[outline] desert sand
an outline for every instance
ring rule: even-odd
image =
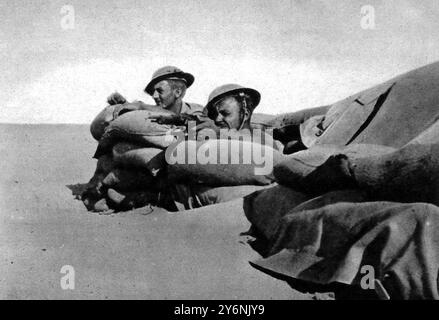
[[[72,190],[87,182],[94,172],[96,161],[91,158],[96,146],[86,125],[17,125],[1,124],[0,129],[0,299],[308,299],[309,297],[293,290],[284,282],[275,279],[251,267],[247,261],[259,257],[248,245],[240,234],[248,229],[250,225],[242,210],[242,199],[196,210],[177,213],[171,213],[159,208],[147,208],[111,215],[103,215],[87,212],[81,201],[75,200]],[[61,288],[61,268],[65,265],[71,265],[75,271],[75,290],[65,290]]]

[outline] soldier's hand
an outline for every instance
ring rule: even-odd
[[[159,124],[166,124],[171,125],[169,124],[178,125],[182,125],[180,124],[184,121],[183,120],[179,115],[172,115],[170,114],[168,115],[154,114],[150,116],[149,119],[150,120]]]
[[[108,98],[107,96],[107,101],[109,105],[112,105],[123,104],[127,103],[127,101],[120,93],[116,92],[113,92]]]
[[[212,136],[212,132],[218,138],[220,134],[220,128],[216,126],[213,120],[209,119],[204,119],[204,121],[197,123],[196,127],[192,128],[191,127],[187,128],[191,131],[195,130],[195,134],[197,138],[202,140],[202,137],[208,136]],[[190,133],[194,134],[193,132]]]
[[[203,118],[202,121],[197,123],[196,128],[196,132],[198,132],[205,129],[211,129],[214,131],[218,131],[219,128],[216,126],[214,121],[208,118],[206,119]]]

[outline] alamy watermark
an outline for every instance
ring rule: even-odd
[[[255,175],[266,175],[271,173],[273,169],[274,148],[273,141],[270,134],[270,130],[252,129],[253,130],[246,129],[238,130],[220,129],[217,131],[207,128],[196,133],[196,121],[190,121],[188,125],[188,132],[187,136],[182,130],[172,130],[168,132],[168,138],[172,142],[165,152],[165,157],[168,164],[201,164],[254,165],[254,171]]]
[[[364,290],[374,290],[379,298],[383,300],[390,300],[390,296],[380,280],[376,278],[375,272],[375,268],[373,266],[369,265],[363,265],[360,270],[360,272],[362,276],[360,280],[360,287]],[[385,279],[389,275],[384,275]]]
[[[75,288],[75,271],[72,265],[65,265],[61,268],[60,273],[64,275],[60,278],[60,285],[63,290],[74,290]]]
[[[60,25],[63,30],[71,30],[75,28],[75,10],[73,6],[74,5],[63,5],[60,10],[60,15],[61,13],[62,17],[60,21]]]
[[[371,5],[365,5],[361,7],[361,13],[362,17],[361,18],[360,25],[363,30],[372,30],[376,29],[375,14],[375,8]]]

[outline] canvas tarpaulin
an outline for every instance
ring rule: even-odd
[[[376,86],[353,95],[332,105],[324,116],[319,115],[318,121],[313,117],[300,124],[303,143],[309,148],[313,145],[331,144],[336,145],[345,145],[353,143],[374,144],[400,148],[429,127],[439,118],[439,61],[399,76]]]
[[[365,197],[360,201],[362,195],[357,195],[357,202],[352,201],[352,191],[341,191],[321,196],[287,212],[278,223],[278,227],[267,243],[266,252],[267,258],[252,262],[257,268],[271,275],[284,279],[288,278],[297,279],[319,284],[331,284],[336,282],[353,285],[360,285],[363,266],[372,266],[376,279],[381,281],[392,299],[439,299],[437,278],[439,267],[439,207],[425,203],[401,203],[369,200]]]
[[[272,275],[324,284],[339,282],[349,284],[359,284],[361,265],[373,265],[377,277],[393,298],[439,298],[437,279],[438,275],[439,239],[437,231],[439,227],[438,188],[439,102],[439,62],[403,75],[332,105],[320,122],[302,123],[302,133],[308,135],[305,139],[310,151],[317,147],[338,146],[324,163],[325,157],[319,157],[317,165],[300,169],[296,160],[283,167],[289,170],[289,181],[277,182],[286,184],[307,200],[299,204],[294,203],[288,208],[284,208],[273,217],[269,228],[265,227],[273,213],[267,206],[256,206],[259,197],[268,197],[267,190],[251,195],[245,199],[244,209],[253,227],[259,232],[258,236],[266,241],[261,252],[266,257],[253,265]],[[367,144],[379,146],[356,157],[343,152],[346,146],[353,146],[357,144]],[[345,174],[349,179],[341,183],[334,183],[334,179],[345,178]],[[381,146],[396,148],[380,150]],[[342,189],[356,188],[350,192]]]

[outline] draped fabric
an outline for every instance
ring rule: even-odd
[[[254,247],[263,255],[262,259],[252,262],[255,267],[275,277],[286,280],[301,280],[316,284],[340,283],[360,286],[364,267],[371,267],[376,278],[392,298],[411,299],[438,299],[439,243],[439,139],[439,63],[434,63],[398,77],[332,105],[326,114],[301,123],[302,139],[309,149],[301,155],[292,155],[274,170],[279,186],[257,192],[245,198],[244,209],[259,245]],[[274,203],[283,201],[284,205],[260,205],[268,199]],[[349,152],[349,148],[358,148],[355,153]]]

